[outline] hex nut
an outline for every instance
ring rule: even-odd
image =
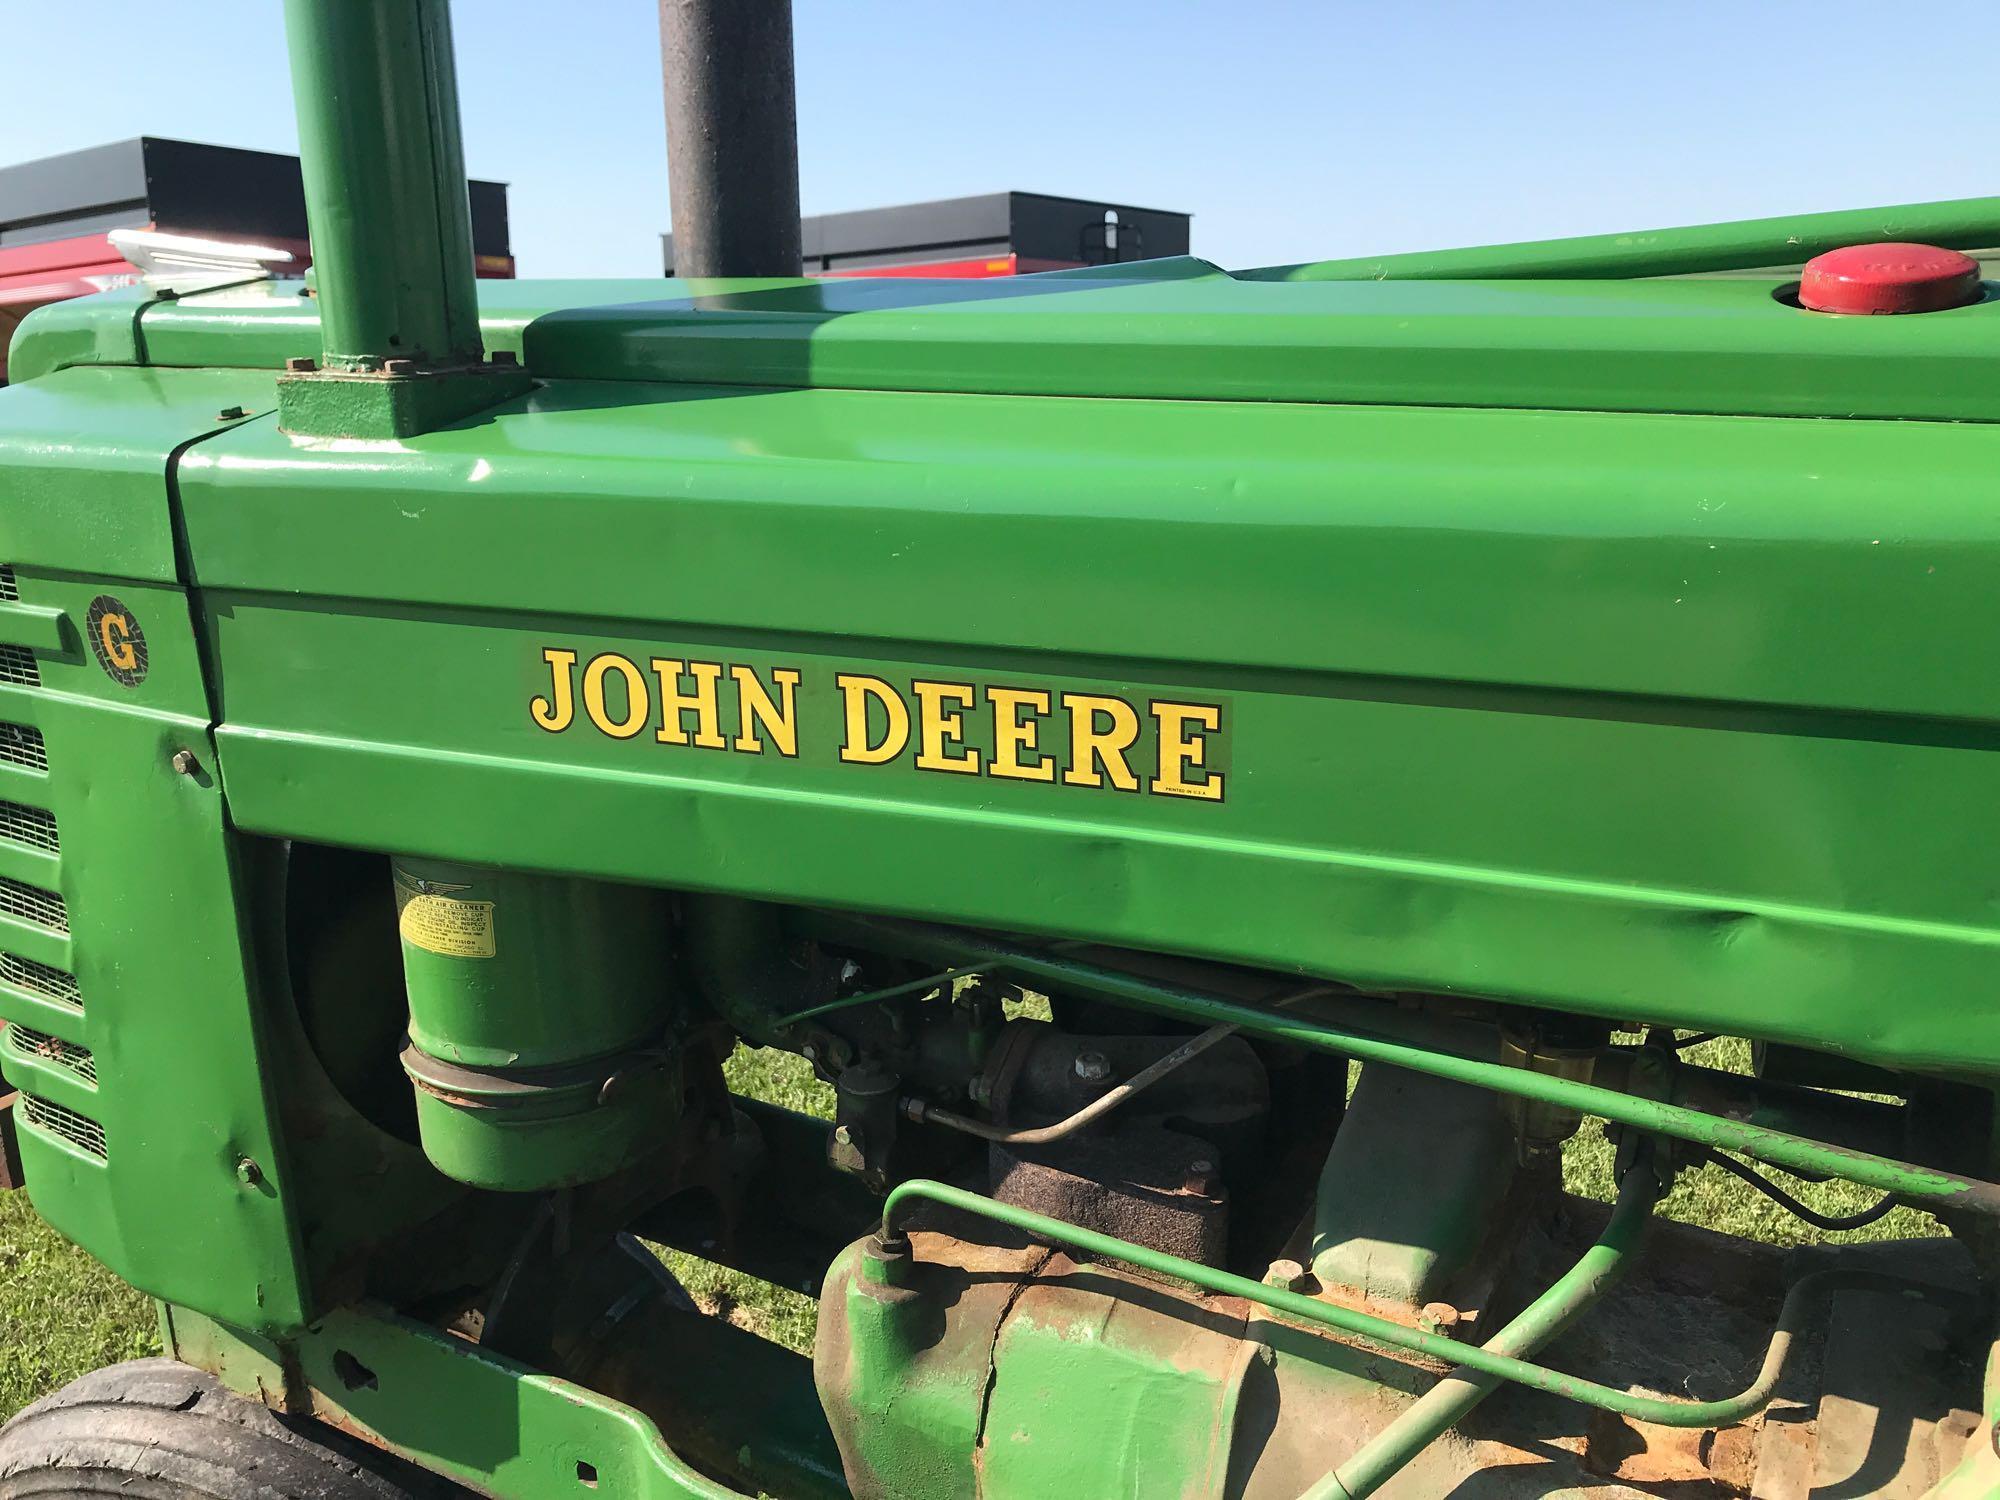
[[[391,358],[384,361],[382,366],[383,374],[391,376],[405,376],[414,375],[418,369],[418,361],[408,358]]]
[[[185,748],[174,752],[170,759],[170,766],[176,773],[186,776],[194,776],[200,769],[200,763],[194,754]]]
[[[230,406],[219,409],[216,415],[218,420],[228,422],[240,420],[246,416],[246,410],[241,406]]]
[[[285,370],[290,373],[314,373],[317,369],[317,361],[310,357],[298,356],[285,359]]]
[[[1102,1053],[1094,1050],[1084,1050],[1076,1055],[1073,1066],[1075,1075],[1079,1080],[1088,1083],[1102,1082],[1110,1076],[1111,1069],[1108,1061]]]

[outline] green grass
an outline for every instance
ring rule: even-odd
[[[705,1310],[804,1354],[811,1350],[816,1325],[817,1303],[799,1292],[748,1277],[692,1255],[659,1246],[653,1246],[692,1297]],[[802,1058],[777,1050],[739,1046],[724,1068],[730,1090],[829,1120],[834,1110],[833,1088],[819,1081]]]
[[[0,1420],[39,1395],[103,1364],[159,1352],[152,1304],[41,1223],[22,1193],[0,1194]],[[1866,1229],[1829,1235],[1812,1228],[1715,1167],[1684,1173],[1660,1207],[1664,1216],[1776,1245],[1897,1238],[1944,1233],[1930,1216],[1902,1207]],[[661,1251],[675,1273],[703,1308],[803,1353],[811,1346],[817,1311],[812,1299],[679,1252]],[[832,1116],[833,1094],[797,1056],[741,1047],[726,1067],[731,1089],[825,1118]],[[1596,1122],[1588,1122],[1564,1152],[1564,1181],[1572,1192],[1607,1201],[1613,1195],[1613,1149]],[[1870,1191],[1838,1183],[1800,1186],[1780,1177],[1811,1206],[1829,1213],[1850,1213],[1874,1201]],[[1726,1038],[1688,1051],[1688,1060],[1733,1071],[1748,1071],[1749,1045]]]
[[[157,1322],[152,1303],[48,1227],[33,1210],[24,1192],[0,1193],[0,1421],[41,1395],[101,1365],[160,1352]]]

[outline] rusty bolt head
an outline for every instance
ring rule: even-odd
[[[1186,1191],[1206,1196],[1213,1196],[1219,1188],[1219,1177],[1214,1163],[1207,1159],[1197,1159],[1188,1163],[1184,1186]]]
[[[246,416],[246,410],[240,406],[228,406],[217,411],[217,420],[226,422],[240,420]]]
[[[1308,1295],[1318,1292],[1317,1279],[1295,1259],[1280,1259],[1271,1263],[1264,1278],[1265,1284]]]
[[[1420,1311],[1420,1321],[1442,1333],[1447,1333],[1456,1328],[1463,1319],[1461,1311],[1450,1303],[1435,1301],[1424,1305]]]
[[[519,357],[516,351],[502,349],[491,351],[490,356],[490,362],[495,365],[511,366],[519,364]]]
[[[1111,1070],[1108,1061],[1102,1053],[1094,1050],[1078,1052],[1074,1061],[1074,1073],[1077,1078],[1086,1083],[1099,1083],[1109,1078]]]
[[[285,370],[290,373],[311,373],[317,370],[317,361],[310,357],[298,356],[285,359]]]
[[[199,761],[190,750],[181,749],[174,752],[170,759],[170,766],[176,773],[186,776],[194,776],[200,769]]]
[[[382,368],[384,374],[391,376],[407,376],[415,374],[418,368],[418,361],[408,358],[391,358],[384,361]]]
[[[848,1147],[853,1141],[853,1133],[847,1125],[836,1126],[834,1133],[834,1139],[837,1144]]]

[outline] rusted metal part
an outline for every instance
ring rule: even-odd
[[[884,1204],[882,1236],[892,1240],[901,1215],[913,1201],[924,1199],[991,1218],[1018,1230],[1160,1274],[1185,1279],[1210,1291],[1244,1297],[1304,1323],[1402,1351],[1411,1351],[1457,1362],[1471,1372],[1501,1379],[1661,1426],[1716,1427],[1740,1420],[1767,1405],[1800,1327],[1831,1291],[1856,1287],[1879,1288],[1933,1300],[1950,1307],[1974,1305],[1957,1290],[1895,1279],[1876,1272],[1839,1270],[1815,1273],[1796,1282],[1788,1293],[1756,1378],[1736,1394],[1714,1400],[1690,1401],[1636,1394],[1505,1355],[1453,1344],[1439,1336],[1338,1307],[1007,1205],[940,1183],[917,1180],[898,1185]]]
[[[1128,1127],[1107,1138],[1083,1137],[1054,1147],[1016,1148],[996,1144],[990,1148],[993,1194],[999,1201],[1024,1207],[1068,1223],[1080,1224],[1207,1265],[1222,1265],[1228,1247],[1229,1193],[1216,1176],[1211,1145],[1188,1135],[1155,1126]]]
[[[1626,1171],[1615,1209],[1602,1234],[1569,1271],[1481,1347],[1488,1353],[1525,1356],[1536,1352],[1607,1291],[1630,1265],[1662,1187],[1643,1158]],[[1383,1431],[1307,1493],[1306,1500],[1366,1500],[1501,1385],[1500,1378],[1459,1369],[1439,1381]]]

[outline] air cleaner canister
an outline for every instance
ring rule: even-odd
[[[410,1013],[409,1040],[401,1061],[415,1089],[422,1146],[434,1165],[452,1178],[492,1190],[535,1191],[596,1180],[625,1167],[663,1139],[679,1110],[679,1056],[668,1046],[667,915],[661,893],[642,888],[414,858],[394,861],[394,890]]]

